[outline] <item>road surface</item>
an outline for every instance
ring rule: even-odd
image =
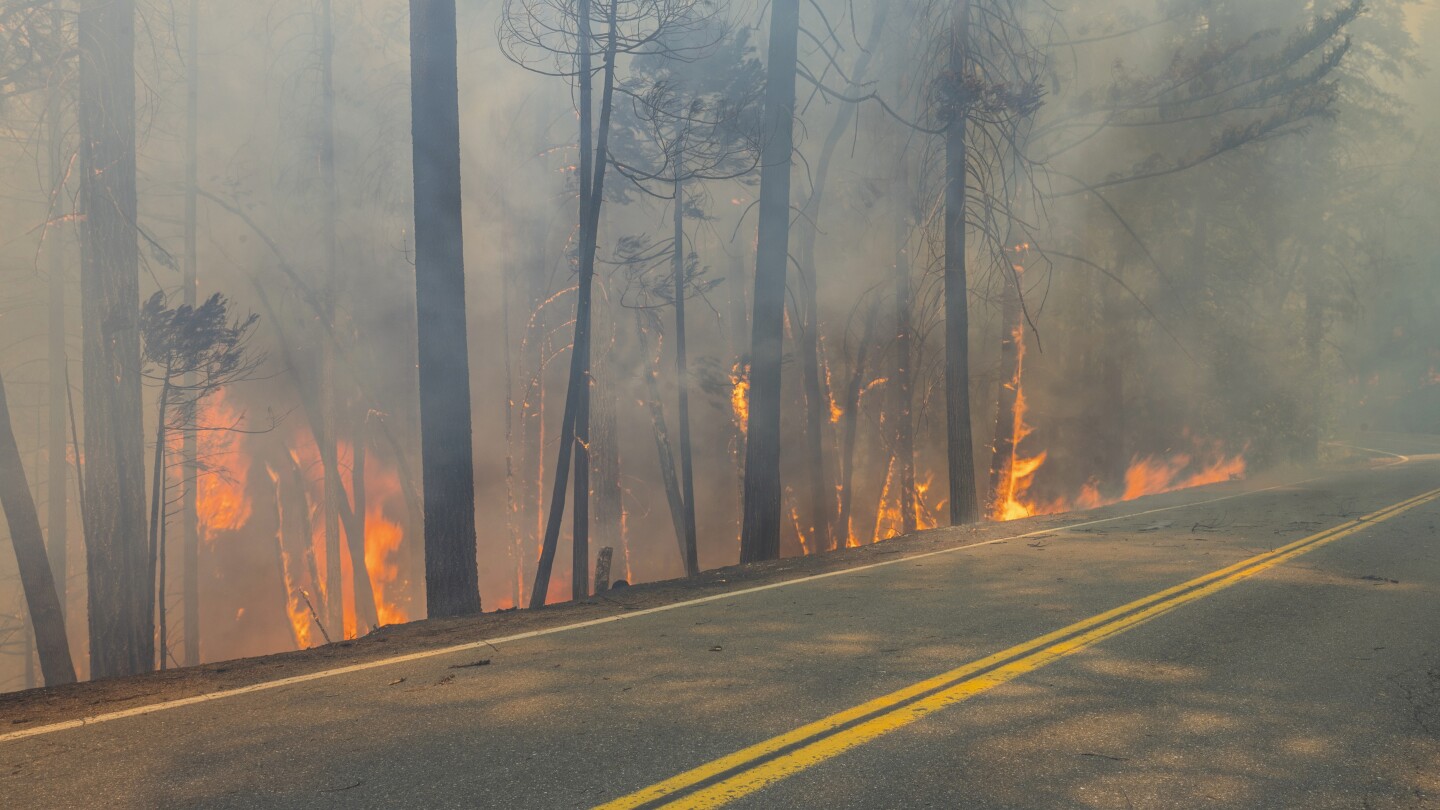
[[[75,725],[36,726],[0,716],[0,807],[423,807],[546,808],[628,807],[843,808],[1419,808],[1440,806],[1440,441],[1415,438],[1378,447],[1395,454],[1372,466],[1298,482],[1229,484],[968,534],[920,557],[902,551],[839,575],[796,580],[595,625],[344,672],[314,673],[297,682]]]

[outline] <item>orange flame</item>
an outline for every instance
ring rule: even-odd
[[[239,448],[244,434],[226,429],[239,421],[240,415],[228,404],[223,389],[207,399],[197,421],[203,429],[197,432],[197,453],[209,469],[196,470],[196,494],[200,531],[207,543],[213,543],[221,532],[239,530],[249,520],[252,510],[246,491],[249,466]],[[178,439],[179,431],[173,435]]]
[[[1125,475],[1125,489],[1119,497],[1106,497],[1095,482],[1088,482],[1074,498],[1061,498],[1045,503],[1028,494],[1036,476],[1048,457],[1046,450],[1030,457],[1020,453],[1020,443],[1035,431],[1025,420],[1027,408],[1022,382],[1025,348],[1023,328],[1017,328],[1014,334],[1018,354],[1016,375],[1007,385],[1012,387],[1016,394],[1013,428],[1014,441],[1010,457],[1003,468],[990,516],[994,521],[1008,521],[1026,517],[1089,509],[1146,496],[1216,483],[1243,477],[1247,467],[1243,455],[1226,455],[1222,444],[1196,441],[1197,453],[1203,453],[1204,458],[1197,461],[1197,454],[1181,453],[1166,458],[1138,457],[1133,459]]]
[[[292,635],[297,649],[309,649],[311,638],[311,620],[307,608],[303,602],[299,584],[299,576],[292,563],[291,557],[284,549],[283,542],[280,547],[285,589],[287,595],[286,612],[292,627]],[[283,532],[285,523],[283,512],[283,499],[279,497],[280,487],[279,474],[266,464],[266,470],[276,491],[277,508],[280,512],[280,519],[277,523],[277,531]]]
[[[742,435],[748,431],[749,388],[749,366],[737,361],[732,368],[730,378],[732,386],[731,397],[731,403],[734,423]]]

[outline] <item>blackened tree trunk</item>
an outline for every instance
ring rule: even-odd
[[[479,612],[481,607],[477,571],[469,370],[465,308],[455,0],[411,0],[412,130],[416,225],[416,274],[422,456],[427,613],[431,618]]]
[[[76,678],[70,654],[64,619],[34,501],[26,480],[21,458],[14,436],[3,382],[0,378],[0,507],[4,510],[12,540],[45,685],[50,686],[74,682]]]
[[[696,576],[699,572],[695,496],[689,408],[688,357],[686,315],[686,296],[688,289],[688,263],[684,248],[684,184],[677,179],[673,186],[674,203],[673,222],[673,261],[676,346],[676,367],[678,391],[678,435],[680,454],[680,479],[683,510],[683,545],[682,552],[687,576]]]
[[[773,0],[771,7],[770,38],[768,47],[761,180],[754,305],[752,321],[751,359],[741,543],[741,563],[779,558],[780,551],[782,485],[780,480],[781,370],[790,216],[790,195],[799,21],[799,0]]]
[[[965,0],[957,11],[951,32],[950,55],[951,106],[949,123],[945,135],[946,157],[944,290],[946,423],[947,427],[947,463],[949,478],[949,512],[952,525],[974,523],[980,519],[975,472],[969,383],[968,308],[966,261],[966,205],[968,196],[966,102],[963,97],[964,77],[968,67],[967,51],[969,3]]]
[[[86,524],[92,678],[126,675],[150,670],[154,660],[154,628],[150,618],[151,596],[148,592],[144,461],[138,320],[139,302],[135,143],[134,0],[82,0],[78,18],[81,235],[83,244],[81,278],[84,378],[85,468],[88,513]]]
[[[197,415],[193,402],[188,401],[183,417],[181,530],[182,560],[183,659],[184,666],[194,666],[200,663],[199,648],[198,503],[196,490],[199,472],[197,436],[195,429]],[[199,0],[191,0],[187,48],[187,94],[185,224],[183,270],[184,304],[193,308],[196,304],[198,292],[198,200]],[[187,375],[184,385],[195,386],[195,374]]]

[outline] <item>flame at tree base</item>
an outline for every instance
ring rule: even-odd
[[[1227,455],[1220,443],[1195,440],[1196,452],[1178,454],[1164,458],[1153,456],[1133,458],[1124,476],[1124,488],[1120,494],[1106,496],[1097,481],[1087,482],[1077,496],[1044,501],[1029,494],[1036,475],[1049,457],[1045,450],[1029,457],[1020,453],[1021,442],[1035,431],[1026,421],[1027,405],[1022,383],[1025,352],[1023,327],[1017,327],[1013,334],[1017,352],[1016,375],[1005,385],[1015,392],[1011,448],[1001,470],[988,515],[991,520],[1001,522],[1034,516],[1092,509],[1141,497],[1217,483],[1243,477],[1247,468],[1243,455]]]

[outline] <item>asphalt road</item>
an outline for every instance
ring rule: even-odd
[[[1409,459],[1259,491],[1199,490],[1110,508],[1100,522],[883,565],[469,652],[425,658],[74,728],[0,740],[0,807],[443,807],[526,808],[647,807],[827,808],[1440,808],[1440,499],[1440,440],[1414,439],[1382,447]]]

